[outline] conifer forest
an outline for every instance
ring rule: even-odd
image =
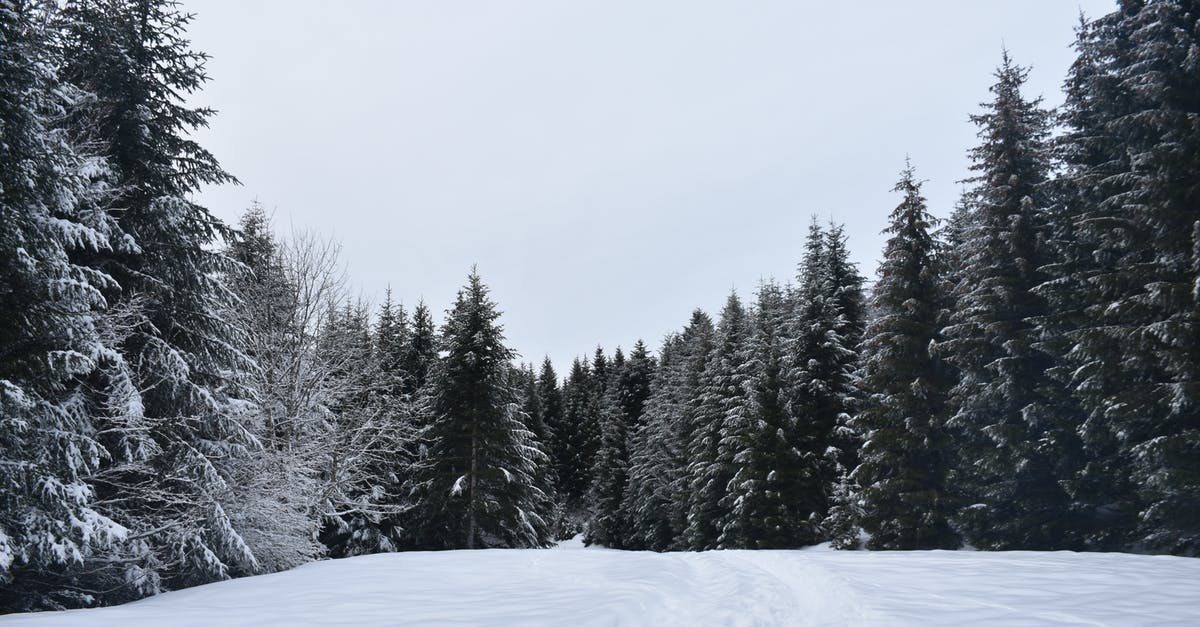
[[[1200,1],[1122,0],[1111,12],[1079,23],[1063,106],[1052,109],[1028,92],[1020,48],[998,54],[991,88],[971,115],[978,143],[963,147],[971,174],[955,207],[929,207],[918,162],[861,176],[894,186],[885,244],[877,269],[853,263],[842,223],[815,218],[795,242],[796,275],[762,282],[749,294],[730,293],[721,311],[682,315],[678,331],[625,346],[587,347],[566,370],[506,342],[502,309],[485,284],[487,269],[463,260],[464,281],[453,302],[404,304],[391,293],[375,304],[353,296],[336,240],[317,232],[278,236],[270,212],[256,202],[228,225],[194,199],[201,186],[237,182],[193,136],[215,113],[187,102],[207,81],[206,54],[188,41],[189,14],[173,0],[0,0],[0,614],[108,605],[215,581],[285,570],[314,560],[413,550],[546,547],[580,534],[587,545],[654,552],[798,548],[827,542],[843,550],[959,549],[1112,552],[1200,556]]]

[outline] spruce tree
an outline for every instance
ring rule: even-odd
[[[172,589],[258,571],[260,565],[227,514],[231,474],[257,445],[245,427],[245,392],[234,374],[254,367],[251,359],[239,351],[241,332],[226,313],[234,304],[226,279],[238,269],[216,246],[232,237],[231,230],[190,198],[202,185],[235,182],[211,154],[192,139],[192,132],[206,125],[212,110],[189,107],[185,100],[203,85],[205,55],[192,49],[185,36],[190,17],[169,0],[80,0],[65,3],[60,22],[64,39],[63,79],[91,94],[71,121],[71,130],[93,144],[110,165],[104,181],[114,193],[110,203],[126,245],[80,257],[91,266],[104,269],[117,281],[104,292],[111,305],[141,313],[131,335],[121,343],[122,355],[131,367],[151,442],[138,457],[107,466],[97,489],[113,518],[132,530],[153,552],[144,563],[155,575],[139,577]]]
[[[1063,119],[1068,129],[1059,146],[1065,164],[1063,209],[1054,222],[1061,253],[1046,285],[1058,322],[1072,339],[1065,353],[1070,384],[1087,414],[1081,429],[1089,460],[1074,489],[1086,507],[1086,543],[1095,548],[1169,552],[1188,555],[1200,554],[1200,418],[1198,374],[1200,367],[1200,321],[1197,310],[1194,224],[1200,219],[1196,182],[1200,167],[1200,137],[1193,121],[1200,111],[1197,49],[1200,6],[1191,0],[1124,1],[1118,10],[1081,26],[1076,47],[1079,54],[1067,80]]]
[[[861,387],[868,393],[863,409],[854,420],[855,429],[866,436],[852,480],[858,487],[857,499],[861,508],[860,524],[870,537],[866,546],[871,549],[915,550],[957,547],[958,540],[949,523],[953,510],[947,479],[950,466],[951,445],[943,424],[946,397],[950,383],[946,366],[932,349],[940,339],[940,314],[945,302],[939,257],[940,249],[931,232],[938,222],[929,213],[912,165],[907,164],[893,190],[903,195],[901,203],[892,211],[886,233],[890,234],[872,293],[871,306],[875,316],[867,328],[863,348]]]
[[[416,534],[425,548],[535,547],[547,544],[550,539],[548,524],[542,517],[548,497],[538,489],[536,475],[549,463],[518,406],[519,392],[514,385],[511,361],[516,354],[504,344],[503,330],[498,321],[500,314],[477,272],[473,271],[447,315],[439,344],[445,355],[432,373],[429,408],[429,453],[418,473],[414,505],[421,527]]]
[[[692,438],[697,398],[713,346],[715,331],[710,317],[698,308],[682,332],[665,338],[658,370],[640,422],[630,436],[630,473],[623,506],[629,517],[628,545],[632,548],[646,548],[659,551],[688,548],[682,533],[687,528],[689,480],[687,447]]]
[[[437,359],[437,333],[431,313],[422,300],[415,307],[405,342],[400,369],[406,376],[405,394],[414,398],[427,382],[430,370]]]
[[[368,307],[365,303],[347,301],[340,309],[328,316],[319,350],[336,365],[330,375],[335,392],[328,405],[332,444],[325,453],[323,473],[327,485],[323,491],[325,519],[319,537],[332,557],[343,557],[395,550],[400,542],[397,519],[405,508],[401,490],[411,454],[404,446],[414,438],[405,406],[395,406],[388,391],[395,379],[384,375],[383,360],[378,349],[380,327],[372,328]]]
[[[563,448],[571,456],[564,462],[559,479],[563,487],[562,496],[570,511],[578,508],[590,482],[591,474],[590,460],[584,450],[589,447],[593,436],[588,416],[591,409],[592,386],[590,369],[584,361],[575,358],[562,391],[564,409],[562,427],[560,434],[564,443]]]
[[[789,548],[815,540],[815,530],[806,524],[808,513],[801,498],[807,482],[818,470],[797,445],[797,422],[789,413],[787,406],[789,384],[787,373],[789,343],[788,330],[790,308],[782,289],[772,281],[759,286],[751,331],[742,359],[746,379],[744,403],[727,415],[719,447],[723,458],[730,463],[730,476],[722,506],[719,545],[724,548]]]
[[[544,443],[551,462],[551,469],[554,479],[554,491],[557,501],[563,502],[565,493],[565,478],[571,476],[574,457],[573,442],[570,436],[572,428],[566,421],[566,417],[563,398],[558,376],[548,355],[543,361],[536,382],[536,391],[547,432],[547,437]]]
[[[644,413],[646,403],[650,396],[652,382],[656,372],[656,361],[641,339],[637,340],[619,377],[619,402],[627,423],[631,429],[640,424]]]
[[[850,328],[841,310],[842,288],[833,272],[837,257],[829,236],[814,220],[810,227],[794,309],[786,332],[789,346],[784,375],[788,383],[787,408],[791,428],[787,431],[800,458],[796,463],[785,466],[785,489],[794,500],[794,518],[789,522],[797,527],[793,539],[797,546],[815,543],[823,534],[822,525],[829,510],[832,488],[839,479],[843,449],[838,446],[848,439],[841,432],[853,407],[856,356],[842,333]]]
[[[628,470],[627,427],[627,417],[621,402],[623,392],[621,384],[625,373],[626,365],[623,352],[618,346],[611,361],[604,360],[603,365],[608,374],[609,381],[604,387],[599,403],[600,440],[593,469],[593,475],[588,494],[590,517],[584,539],[585,544],[598,544],[614,548],[622,548],[626,533],[626,513],[623,507],[623,497],[626,489]]]
[[[673,525],[672,513],[675,481],[674,461],[677,457],[679,413],[684,403],[681,397],[681,385],[683,378],[683,339],[678,335],[671,335],[664,340],[656,376],[652,382],[642,417],[630,430],[628,480],[622,507],[627,512],[629,524],[624,542],[627,548],[666,551],[681,530]]]
[[[114,284],[107,274],[80,265],[73,257],[111,250],[116,227],[107,213],[88,210],[103,199],[91,186],[87,170],[104,169],[104,161],[84,156],[61,126],[78,94],[60,83],[56,70],[60,64],[54,32],[46,27],[56,8],[51,3],[0,1],[0,189],[0,612],[74,607],[95,602],[85,591],[98,580],[82,570],[85,564],[118,557],[116,549],[126,538],[129,530],[108,517],[97,504],[92,478],[110,454],[94,421],[94,411],[104,408],[136,414],[136,392],[128,384],[127,367],[114,350],[117,341],[107,323],[102,292]],[[106,372],[124,377],[125,388],[117,387]]]
[[[745,343],[748,332],[748,322],[745,310],[735,292],[731,293],[721,314],[716,332],[715,347],[698,391],[694,421],[686,447],[689,456],[686,470],[688,485],[688,522],[683,541],[690,550],[703,550],[717,548],[721,534],[722,501],[726,499],[727,485],[732,477],[732,456],[719,447],[728,422],[739,419],[734,415],[745,410],[746,374],[743,362]]]
[[[1038,346],[1044,335],[1038,321],[1048,309],[1034,288],[1043,280],[1040,269],[1046,256],[1037,236],[1043,229],[1047,196],[1049,115],[1038,99],[1028,100],[1020,93],[1029,72],[1011,61],[1006,51],[991,89],[995,99],[982,105],[986,112],[971,117],[979,128],[980,145],[971,151],[974,186],[968,199],[971,216],[963,236],[961,269],[954,289],[955,309],[945,333],[947,356],[960,377],[952,392],[950,425],[959,457],[952,480],[964,499],[957,521],[968,542],[979,548],[1053,549],[1074,547],[1071,499],[1065,489],[1078,459],[1074,417],[1062,388],[1047,373],[1054,360]]]
[[[549,528],[550,539],[557,539],[563,529],[563,509],[557,497],[557,478],[552,451],[553,435],[549,425],[547,410],[548,404],[540,393],[538,375],[534,370],[532,364],[525,364],[515,372],[515,380],[521,390],[521,410],[525,417],[525,424],[534,437],[535,442],[545,459],[535,476],[535,486],[543,495],[541,500],[543,507],[539,513]]]

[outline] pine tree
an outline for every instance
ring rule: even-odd
[[[788,432],[800,460],[779,470],[784,476],[785,493],[790,490],[794,500],[795,518],[789,522],[797,527],[792,538],[797,545],[813,544],[822,536],[822,525],[829,509],[832,488],[839,481],[844,450],[838,446],[849,439],[843,432],[855,399],[854,374],[856,355],[842,334],[850,328],[840,306],[844,293],[834,272],[837,253],[828,234],[814,220],[809,231],[794,310],[787,331],[789,347],[784,374],[788,382],[787,407],[791,428]]]
[[[859,352],[866,323],[866,303],[863,287],[865,279],[850,258],[843,226],[832,222],[826,232],[825,259],[829,293],[839,315],[835,328],[845,348],[851,353],[847,357],[851,378],[842,394],[841,406],[831,438],[834,472],[834,483],[831,495],[831,508],[823,527],[825,533],[837,547],[846,548],[858,544],[858,534],[856,526],[857,510],[854,494],[857,490],[849,476],[859,462],[858,455],[863,442],[863,435],[854,428],[852,417],[859,411],[861,398],[858,376],[859,366]]]
[[[1086,540],[1092,548],[1161,551],[1195,556],[1200,548],[1200,416],[1198,388],[1200,321],[1197,317],[1194,225],[1200,217],[1195,181],[1200,170],[1200,135],[1192,121],[1198,113],[1197,49],[1200,8],[1194,1],[1147,0],[1123,2],[1119,10],[1081,26],[1076,47],[1079,54],[1066,83],[1067,97],[1063,119],[1069,128],[1060,145],[1065,168],[1064,209],[1054,222],[1061,253],[1048,284],[1058,323],[1073,340],[1065,351],[1070,384],[1087,414],[1081,430],[1090,459],[1075,488],[1087,512]]]
[[[713,348],[714,329],[710,316],[697,308],[682,333],[668,336],[664,341],[658,372],[652,383],[640,423],[630,434],[630,469],[623,507],[628,514],[630,527],[626,537],[629,548],[646,548],[658,551],[687,548],[682,534],[687,525],[688,504],[687,443],[691,441],[691,431],[695,421],[695,404],[705,368]]]
[[[416,485],[415,506],[421,526],[416,535],[425,548],[537,547],[547,544],[550,538],[547,522],[541,518],[548,497],[537,488],[536,476],[548,462],[518,407],[519,391],[513,386],[511,360],[516,354],[505,345],[498,312],[477,272],[472,272],[448,314],[439,342],[445,355],[432,374],[430,396],[430,448]]]
[[[593,475],[588,494],[590,517],[584,539],[585,544],[597,544],[614,548],[622,548],[627,533],[626,513],[623,507],[623,498],[626,488],[629,462],[627,444],[627,416],[620,400],[624,395],[621,383],[625,373],[626,365],[623,352],[618,346],[611,361],[601,360],[603,354],[597,351],[597,362],[602,366],[601,371],[607,371],[609,381],[603,388],[598,410],[601,435],[593,469]]]
[[[686,444],[688,453],[687,480],[690,488],[687,495],[688,507],[688,522],[683,541],[690,550],[704,550],[718,547],[721,532],[722,502],[726,499],[727,485],[732,477],[732,456],[721,450],[720,444],[728,422],[737,419],[732,415],[745,410],[746,374],[742,361],[748,329],[746,312],[735,292],[731,293],[721,314],[715,338],[715,348],[699,388],[690,440]]]
[[[645,410],[645,405],[651,395],[651,386],[656,373],[656,360],[649,352],[644,342],[639,339],[635,343],[619,379],[619,401],[628,426],[631,430],[640,424]]]
[[[742,360],[746,379],[744,404],[726,416],[720,447],[723,458],[729,461],[731,468],[720,526],[719,545],[724,548],[789,548],[815,540],[814,530],[803,528],[807,516],[800,498],[807,476],[817,471],[797,447],[797,424],[787,409],[788,387],[787,370],[789,341],[787,331],[790,309],[783,292],[776,283],[768,282],[761,285],[758,291],[751,334],[747,341]]]
[[[107,201],[121,236],[119,246],[78,255],[81,262],[107,272],[114,280],[103,293],[113,311],[133,312],[124,326],[133,331],[120,343],[121,355],[133,376],[127,387],[139,392],[135,413],[106,411],[100,430],[122,454],[105,461],[94,484],[106,514],[131,530],[144,548],[136,586],[126,585],[128,573],[116,573],[111,599],[166,587],[180,587],[257,571],[261,567],[226,512],[231,492],[229,477],[257,444],[242,423],[249,406],[234,374],[254,367],[251,359],[238,351],[240,331],[224,313],[234,305],[226,281],[238,268],[215,247],[233,233],[188,196],[202,185],[234,181],[189,134],[206,123],[213,111],[187,107],[183,100],[204,83],[204,54],[191,50],[184,34],[189,20],[173,3],[156,0],[82,0],[66,3],[57,22],[63,35],[62,80],[89,93],[69,119],[69,131],[106,157],[109,167],[99,175],[113,194]]]
[[[402,362],[398,368],[407,375],[404,393],[410,397],[415,397],[426,384],[430,370],[437,359],[437,339],[436,330],[431,313],[423,301],[415,307],[404,347]]]
[[[1046,372],[1054,360],[1037,346],[1043,334],[1037,320],[1046,313],[1046,305],[1033,289],[1040,283],[1044,254],[1039,244],[1047,198],[1049,114],[1040,107],[1040,99],[1028,100],[1020,93],[1029,71],[1014,64],[1006,53],[996,75],[992,102],[984,103],[985,112],[971,117],[980,129],[981,144],[971,151],[974,187],[969,198],[971,217],[963,235],[962,266],[954,292],[956,303],[950,325],[945,329],[947,358],[958,370],[959,380],[952,393],[951,429],[959,456],[953,481],[966,500],[957,520],[968,542],[980,548],[1052,549],[1074,547],[1070,496],[1064,491],[1078,457],[1071,412],[1061,389]]]
[[[588,404],[580,427],[580,463],[586,475],[586,484],[589,488],[595,479],[597,460],[600,451],[603,428],[603,403],[611,383],[609,359],[598,345],[593,354],[588,381],[590,385],[587,396]]]
[[[577,358],[573,360],[571,369],[562,391],[564,410],[563,427],[560,432],[565,443],[564,449],[570,453],[569,461],[564,462],[560,480],[563,490],[562,494],[568,510],[577,510],[590,482],[591,470],[585,450],[593,436],[591,432],[588,416],[591,406],[592,382],[590,369],[585,362]]]
[[[546,461],[534,476],[536,488],[543,494],[543,508],[539,515],[548,523],[550,539],[557,539],[564,529],[563,510],[557,494],[557,477],[552,451],[553,434],[548,421],[548,408],[552,408],[554,398],[548,397],[544,400],[540,390],[538,374],[533,370],[532,364],[525,364],[514,374],[522,393],[521,410],[525,416],[525,424],[534,437],[535,442]]]
[[[679,456],[676,426],[679,424],[678,413],[683,404],[679,389],[683,378],[683,340],[678,334],[665,338],[660,356],[658,372],[650,387],[650,393],[644,408],[642,419],[629,430],[629,475],[622,507],[627,513],[629,525],[624,543],[627,548],[665,551],[671,546],[680,529],[673,527],[672,510],[673,487],[675,483],[674,460]]]
[[[329,402],[330,444],[324,452],[324,522],[319,538],[334,558],[396,550],[400,543],[398,518],[406,508],[401,489],[412,452],[405,447],[414,437],[405,406],[395,407],[387,391],[395,379],[383,375],[383,361],[378,350],[378,327],[372,329],[368,307],[365,303],[348,301],[327,317],[319,351],[335,365],[330,377],[336,392]]]
[[[574,454],[571,425],[566,422],[566,417],[563,396],[558,376],[548,355],[544,359],[536,381],[536,393],[540,403],[543,418],[547,431],[545,446],[551,461],[551,470],[553,474],[556,499],[560,504],[564,501],[567,481],[563,477],[571,477],[573,470]]]
[[[93,421],[93,412],[106,406],[126,413],[137,392],[114,386],[104,372],[127,376],[127,368],[113,348],[119,339],[108,332],[102,291],[114,285],[108,274],[79,265],[72,257],[111,250],[116,228],[106,213],[87,210],[104,199],[91,186],[87,170],[104,170],[104,161],[84,156],[60,126],[77,94],[59,82],[56,69],[60,64],[53,33],[46,26],[56,8],[50,3],[0,1],[0,191],[0,612],[71,607],[95,602],[86,592],[93,581],[81,568],[88,559],[114,557],[129,532],[98,508],[90,480],[109,454]]]
[[[891,213],[886,246],[870,302],[875,316],[867,328],[863,346],[862,387],[869,393],[862,412],[855,419],[856,430],[866,436],[859,463],[852,476],[861,506],[861,527],[870,535],[866,548],[908,550],[954,548],[959,542],[948,522],[953,511],[947,483],[952,448],[943,425],[946,395],[950,384],[946,365],[931,351],[940,339],[940,313],[945,303],[939,258],[939,244],[930,233],[937,223],[929,213],[912,165],[907,163],[893,191],[903,194],[903,200]]]

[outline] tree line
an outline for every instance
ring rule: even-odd
[[[305,231],[278,237],[264,208],[252,206],[232,228],[191,199],[201,185],[235,181],[191,136],[214,112],[184,103],[206,80],[204,60],[185,38],[189,17],[172,0],[0,0],[0,612],[117,603],[170,589],[291,567],[314,559],[401,550],[545,546],[580,532],[588,543],[627,549],[793,548],[828,541],[840,548],[897,549],[943,548],[1116,550],[1196,555],[1200,546],[1200,50],[1200,2],[1179,0],[1127,0],[1109,14],[1080,24],[1063,106],[1055,112],[1022,92],[1029,71],[1003,54],[989,98],[972,118],[979,131],[964,195],[943,224],[932,216],[910,163],[901,171],[877,280],[870,287],[851,260],[840,224],[810,225],[794,283],[762,282],[748,304],[732,292],[715,320],[700,309],[654,353],[644,342],[578,359],[561,378],[548,358],[536,369],[506,344],[498,307],[474,270],[439,324],[423,302],[409,310],[388,296],[377,308],[350,297],[336,243]]]

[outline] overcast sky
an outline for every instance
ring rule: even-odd
[[[576,355],[644,339],[656,349],[664,333],[682,326],[696,305],[715,314],[732,287],[749,300],[760,278],[793,279],[810,215],[846,223],[851,249],[865,274],[873,276],[884,239],[879,233],[898,198],[889,191],[910,154],[935,214],[946,216],[959,192],[975,130],[967,118],[985,98],[1004,45],[1021,64],[1034,66],[1027,92],[1057,106],[1080,11],[1095,16],[1110,11],[1111,0],[1032,0],[888,2],[526,1],[277,1],[184,0],[197,17],[190,31],[195,47],[210,54],[208,87],[193,100],[220,110],[200,139],[244,185],[207,189],[200,198],[217,216],[232,222],[255,197],[273,210],[281,232],[293,226],[336,235],[356,290],[378,303],[387,285],[408,306],[423,297],[440,316],[475,263],[500,304],[510,344],[529,361],[550,353],[560,370]]]

